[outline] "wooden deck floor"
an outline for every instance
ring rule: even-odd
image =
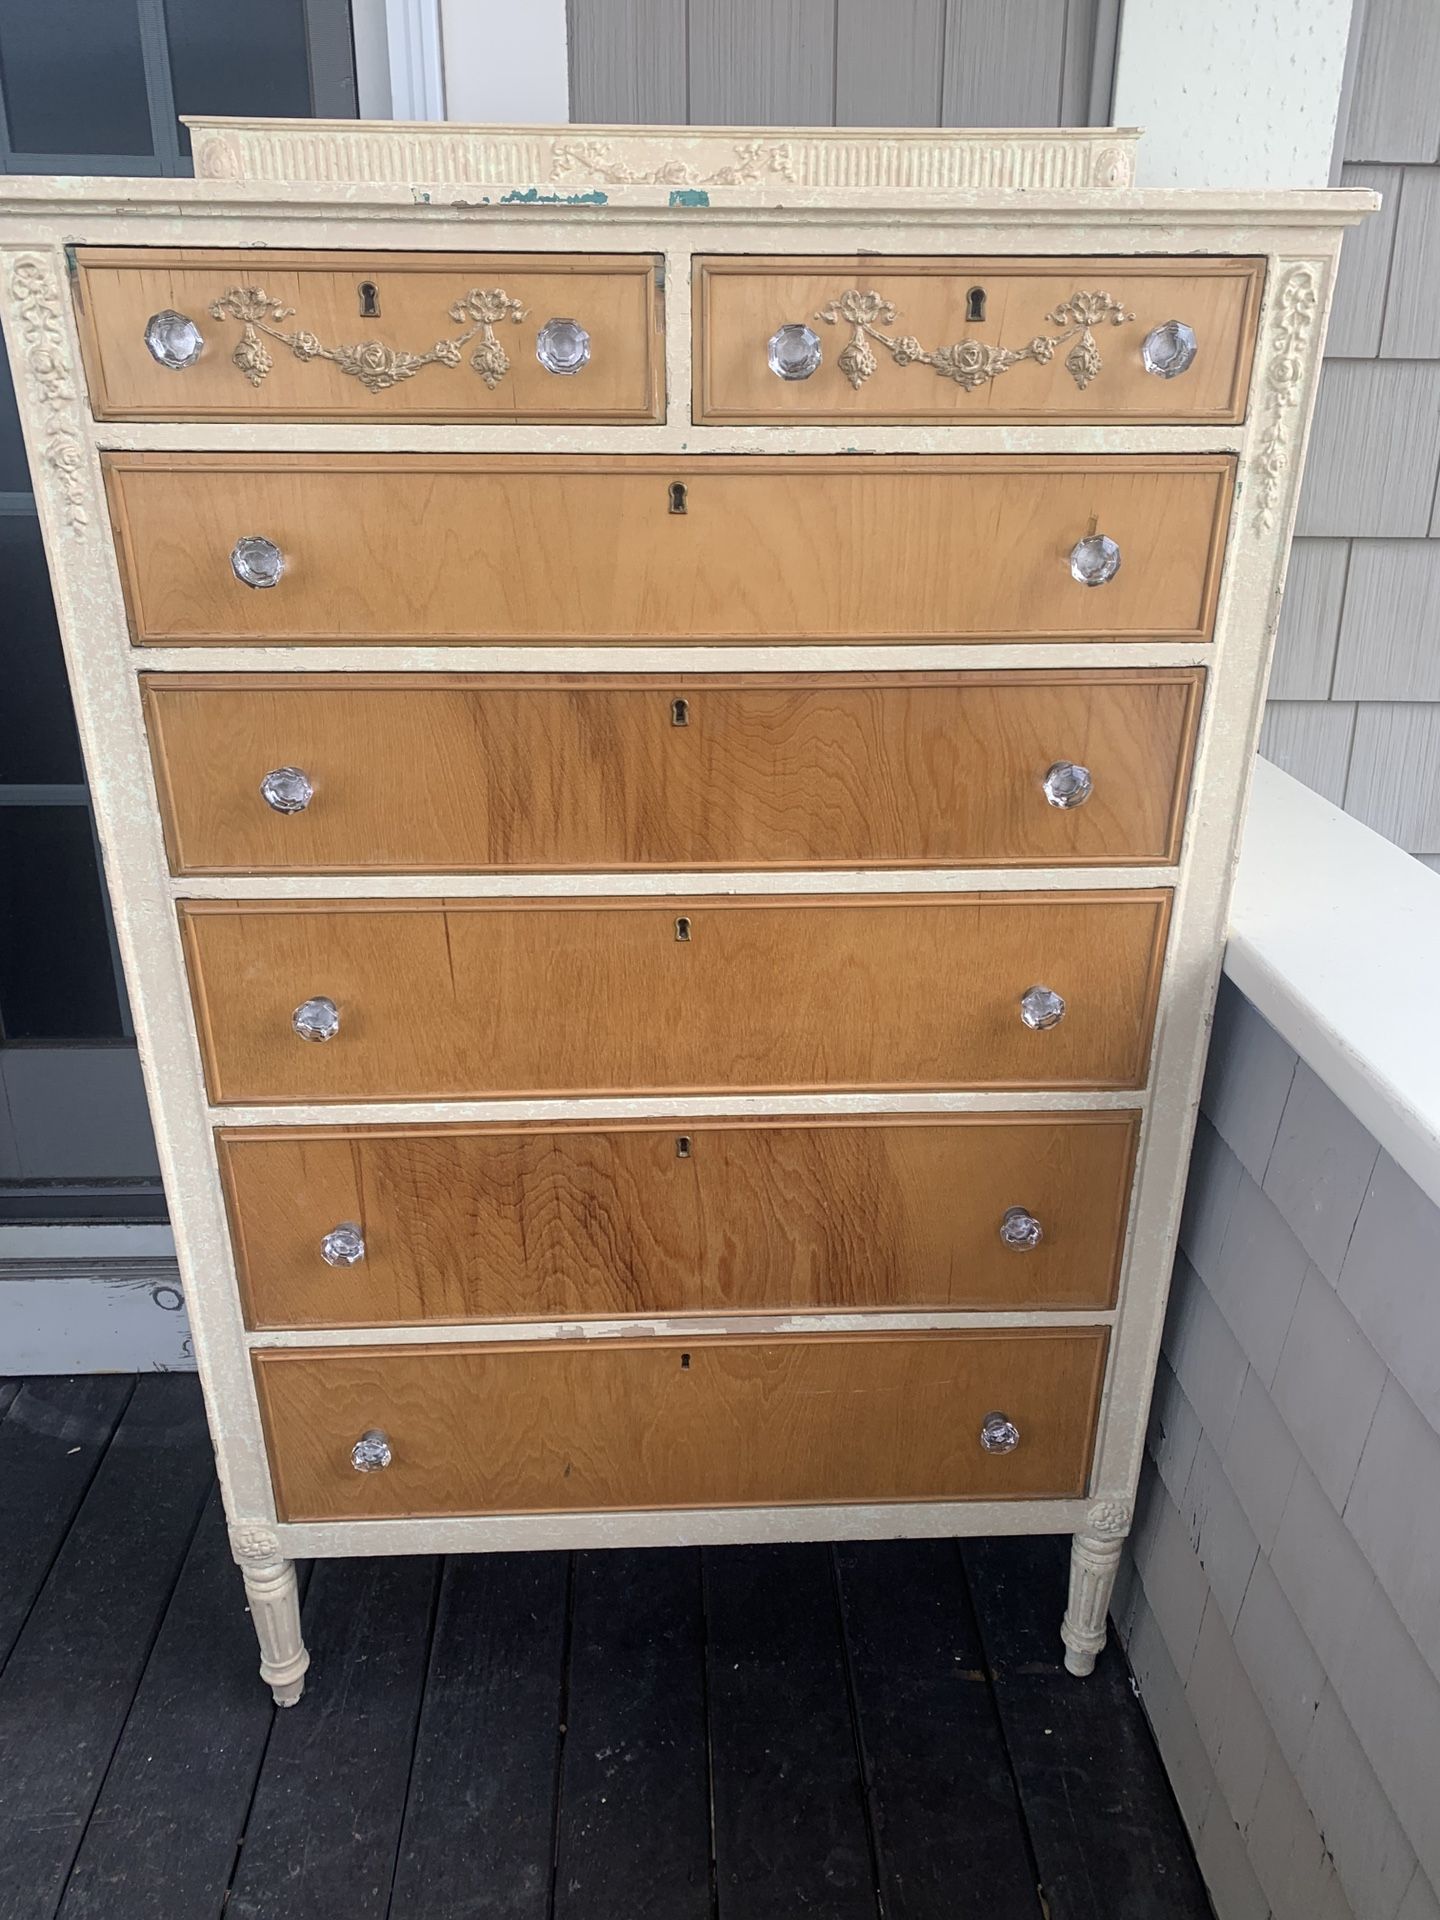
[[[156,1375],[0,1384],[0,1917],[15,1920],[526,1920],[1209,1920],[1204,1892],[1122,1659],[1110,1650],[1086,1683],[1063,1674],[1056,1632],[1065,1581],[1062,1542],[933,1542],[321,1562],[308,1574],[304,1615],[314,1663],[302,1705],[277,1714],[257,1677],[254,1639],[228,1552],[194,1378]]]

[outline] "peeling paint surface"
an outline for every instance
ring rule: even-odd
[[[709,193],[701,188],[673,189],[669,194],[668,205],[673,208],[707,209],[710,205]]]
[[[533,186],[526,189],[515,189],[501,196],[500,204],[526,204],[561,206],[604,206],[608,204],[608,194],[598,189],[570,194],[540,193],[539,189]]]

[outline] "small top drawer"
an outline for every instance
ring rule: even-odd
[[[1262,259],[1029,259],[881,258],[871,255],[852,258],[707,258],[696,262],[694,417],[698,424],[810,421],[940,422],[1236,422],[1244,416],[1265,266]]]
[[[91,407],[99,419],[449,420],[651,422],[663,418],[662,322],[652,256],[373,254],[84,248],[77,255],[76,298]]]

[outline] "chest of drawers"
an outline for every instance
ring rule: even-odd
[[[1135,194],[1125,136],[604,134],[196,123],[196,182],[100,182],[10,181],[0,202],[1,301],[234,1544],[276,1698],[297,1701],[306,1669],[292,1561],[301,1555],[1045,1530],[1075,1537],[1063,1635],[1073,1672],[1093,1666],[1134,1492],[1240,822],[1340,237],[1371,196]]]

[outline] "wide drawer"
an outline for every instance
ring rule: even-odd
[[[456,870],[1161,863],[1176,859],[1203,674],[1198,670],[923,675],[561,680],[439,676],[146,676],[144,697],[172,868],[177,873],[452,871]]]
[[[1259,258],[890,258],[869,255],[846,258],[711,257],[696,261],[695,419],[702,424],[787,421],[962,422],[1237,422],[1244,417],[1266,264]]]
[[[627,1340],[388,1349],[270,1350],[254,1355],[279,1519],[287,1521],[453,1514],[1079,1496],[1086,1488],[1107,1337],[1103,1326],[1036,1330]],[[1004,1414],[1020,1435],[1011,1451],[987,1451],[980,1431],[992,1413]],[[370,1458],[391,1456],[381,1469],[356,1471],[351,1448],[371,1433]]]
[[[101,419],[461,420],[650,422],[663,418],[663,335],[654,256],[336,253],[81,248],[75,282],[83,355],[93,411]],[[550,327],[552,321],[570,322],[584,333]],[[146,333],[171,360],[156,359]]]
[[[1210,638],[1233,479],[1233,459],[1214,455],[728,457],[365,454],[237,455],[118,453],[104,461],[133,635],[138,643],[602,640],[623,644],[673,641]],[[283,569],[273,586],[242,585],[233,560],[239,541],[270,543]],[[1121,565],[1102,585],[1081,583],[1074,549],[1099,537],[1116,543]],[[241,566],[256,571],[252,546]]]
[[[1109,894],[847,895],[355,903],[203,901],[183,904],[181,918],[209,1087],[217,1102],[339,1101],[548,1093],[916,1087],[1079,1088],[1140,1087],[1145,1077],[1170,893],[1152,890]],[[291,1019],[302,1002],[333,1002],[339,1031],[319,1045],[298,1036]],[[1038,983],[1064,997],[1059,1023],[1035,1030],[1022,1019],[1022,996]]]
[[[785,1121],[403,1129],[220,1130],[218,1144],[247,1323],[268,1328],[798,1310],[1107,1308],[1114,1299],[1139,1119],[1134,1112]]]

